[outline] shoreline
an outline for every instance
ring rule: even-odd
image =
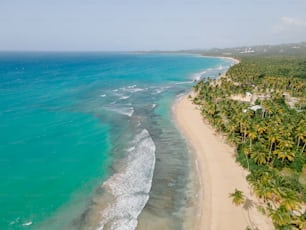
[[[240,63],[240,60],[233,57],[221,56],[215,56],[201,55],[200,53],[201,57],[212,58],[226,59],[231,61],[234,63],[231,65],[235,65]]]
[[[190,93],[176,100],[173,106],[173,114],[174,120],[180,132],[186,140],[190,150],[192,159],[196,168],[194,169],[199,181],[199,193],[196,202],[198,204],[195,208],[197,212],[195,219],[195,223],[196,229],[206,229],[210,230],[223,229],[246,229],[247,226],[256,226],[262,230],[266,230],[273,229],[273,225],[269,219],[258,212],[255,206],[248,211],[251,217],[251,224],[247,212],[241,207],[236,207],[229,197],[229,193],[234,192],[235,188],[243,191],[245,195],[253,201],[257,202],[256,198],[252,196],[247,182],[245,178],[248,172],[236,163],[234,158],[235,154],[234,148],[226,144],[220,135],[216,134],[212,127],[202,119],[200,112],[188,97]]]

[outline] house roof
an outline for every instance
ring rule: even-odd
[[[255,105],[251,107],[248,108],[254,111],[256,111],[260,109],[265,109],[261,106],[259,105]]]

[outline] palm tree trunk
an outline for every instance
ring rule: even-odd
[[[269,156],[270,156],[272,152],[273,143],[272,141],[270,145]]]
[[[301,151],[301,153],[303,153],[305,149],[306,145],[306,142],[305,142]]]
[[[298,136],[297,148],[299,147],[300,143],[300,138]]]

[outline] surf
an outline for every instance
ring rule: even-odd
[[[154,142],[147,129],[144,129],[137,133],[129,145],[125,150],[126,154],[125,158],[121,160],[121,168],[116,172],[100,186],[99,190],[92,201],[92,203],[88,209],[83,215],[82,219],[83,223],[81,224],[82,228],[89,229],[93,229],[106,230],[110,229],[125,230],[133,230],[136,228],[138,221],[137,219],[145,206],[149,198],[149,193],[151,189],[155,164],[155,155],[156,147]]]

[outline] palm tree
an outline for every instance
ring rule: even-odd
[[[194,90],[196,93],[203,88],[204,82],[205,81],[201,80],[193,87],[194,89]]]
[[[270,142],[269,155],[271,156],[273,145],[279,138],[279,134],[276,132],[275,127],[275,126],[273,127],[268,128],[271,130],[267,135],[268,141]]]
[[[294,143],[293,141],[286,139],[282,138],[280,139],[279,140],[279,147],[282,149],[291,149],[293,147]]]
[[[247,162],[248,170],[249,171],[250,171],[249,158],[250,153],[251,155],[251,149],[248,149],[246,146],[244,149],[243,147],[243,152],[245,156]]]
[[[230,121],[227,125],[226,127],[228,132],[229,132],[229,134],[233,136],[234,135],[236,130],[237,130],[237,126],[234,122]]]
[[[305,221],[305,217],[301,216],[293,216],[292,225],[297,229],[301,230],[305,229],[306,224]]]
[[[284,178],[284,177],[274,175],[273,177],[272,186],[274,187],[275,193],[277,196],[278,197],[274,197],[274,202],[275,202],[279,203],[281,199],[282,195],[284,195],[287,191],[289,186],[290,186],[288,182]]]
[[[297,149],[299,146],[301,141],[304,142],[305,142],[306,136],[306,127],[301,126],[299,125],[296,131],[297,143]]]
[[[253,188],[256,195],[260,198],[262,198],[264,202],[268,202],[266,201],[270,200],[275,197],[273,188],[272,187],[270,183],[271,182],[263,181],[259,181],[254,184],[254,188]]]
[[[269,117],[273,114],[273,109],[271,105],[272,104],[268,102],[270,101],[264,100],[262,103],[263,109],[264,107],[263,112],[268,114],[268,118]]]
[[[230,136],[228,136],[228,138],[229,142],[234,143],[232,144],[239,145],[241,142],[241,138],[238,136],[234,134]]]
[[[267,170],[261,171],[263,170],[256,170],[251,173],[251,174],[247,176],[247,180],[250,182],[255,193],[258,197],[263,199],[264,203],[265,202],[273,197],[274,197],[275,192],[273,188],[273,177],[275,176],[273,171]]]
[[[277,158],[282,160],[283,163],[286,158],[289,161],[293,161],[295,157],[295,153],[293,151],[286,149],[278,149],[274,151],[273,154],[274,154],[278,157]]]
[[[289,211],[283,206],[280,206],[277,210],[271,209],[269,210],[270,212],[269,216],[272,217],[272,220],[276,227],[283,227],[290,224],[291,220],[291,216]]]
[[[256,131],[252,128],[253,129],[248,130],[247,136],[249,137],[250,142],[250,146],[249,147],[251,151],[252,145],[252,140],[254,140],[257,136],[257,135]]]
[[[237,189],[234,190],[236,191],[232,193],[231,192],[229,196],[232,198],[232,202],[237,206],[238,206],[242,205],[245,201],[245,197],[242,191],[241,191]]]
[[[298,203],[298,198],[296,193],[295,192],[291,190],[287,190],[282,196],[282,200],[281,205],[287,209],[285,210],[292,211],[299,209],[301,207],[299,201]]]
[[[269,156],[263,151],[255,150],[251,153],[251,157],[257,164],[262,165],[267,164],[269,160]]]
[[[301,152],[302,153],[303,153],[305,148],[306,142],[306,124],[305,120],[301,120],[303,121],[299,122],[298,127],[296,130],[297,145],[297,149],[299,147],[301,142],[305,144],[303,146]]]
[[[246,115],[244,113],[243,115],[238,117],[237,120],[238,118],[240,126],[240,131],[243,144],[244,143],[245,143],[247,132],[247,128],[249,127],[249,123]]]
[[[214,124],[218,131],[220,132],[225,129],[224,128],[224,126],[225,128],[222,117],[218,115],[218,116],[215,117]]]
[[[255,123],[254,126],[255,129],[259,135],[260,135],[264,134],[267,130],[267,126],[264,121],[259,121]]]

